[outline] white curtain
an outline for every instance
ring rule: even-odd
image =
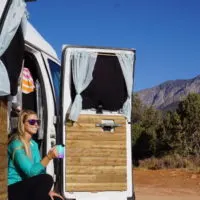
[[[123,113],[126,117],[129,123],[131,119],[131,98],[132,94],[133,76],[133,72],[134,62],[133,64],[134,59],[134,55],[130,54],[120,53],[118,54],[117,55],[118,59],[120,63],[125,80],[127,89],[128,96],[126,101],[123,106],[122,111]]]
[[[5,19],[4,24],[0,33],[0,58],[4,53],[8,47],[16,32],[22,20],[22,17],[24,17],[23,23],[24,25],[25,19],[24,14],[25,16],[26,6],[24,0],[13,0],[9,10]],[[8,75],[4,65],[2,61],[0,60],[0,96],[3,96],[11,94],[10,93],[10,84]]]
[[[73,121],[77,121],[77,120],[82,109],[82,99],[81,92],[85,90],[92,80],[93,78],[92,74],[93,72],[97,57],[97,53],[82,52],[74,51],[71,56],[72,72],[73,81],[75,86],[76,92],[76,96],[71,108],[69,118],[70,119]]]

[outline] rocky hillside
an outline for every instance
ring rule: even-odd
[[[161,84],[152,88],[142,90],[138,92],[137,93],[142,102],[147,105],[152,106],[153,106],[158,109],[164,110],[168,110],[176,108],[178,104],[178,102],[190,93],[194,92],[196,93],[200,93],[200,75],[192,79],[184,80],[180,80],[168,81]]]

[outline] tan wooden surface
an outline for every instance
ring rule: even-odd
[[[68,127],[68,131],[71,132],[69,131],[76,132],[81,132],[79,131],[84,132],[98,132],[103,133],[103,132],[101,127],[95,127],[94,125],[90,127],[88,126],[84,127],[84,123],[83,122],[80,126],[70,127]],[[124,129],[125,125],[122,127],[120,127],[116,128],[117,132],[119,133],[123,133],[124,131]]]
[[[0,156],[0,170],[5,170],[3,169],[7,168],[7,164],[8,160],[7,162],[7,156]]]
[[[7,200],[7,193],[0,193],[0,200]]]
[[[6,200],[7,198],[7,135],[7,107],[6,103],[1,100],[0,101],[0,200]]]
[[[0,158],[2,156],[6,156],[7,154],[7,144],[1,144],[0,142]],[[0,130],[0,132],[1,132],[1,131]],[[0,159],[0,161],[1,161],[1,160]]]
[[[71,191],[88,192],[86,191],[94,192],[99,191],[97,192],[106,191],[120,191],[123,189],[121,188],[126,188],[126,183],[86,183],[88,184],[82,183],[69,183],[66,187],[66,191]],[[70,190],[68,189],[69,187],[70,189]]]
[[[106,149],[101,149],[101,151],[98,149],[94,149],[93,147],[92,152],[90,148],[81,148],[81,149],[77,147],[76,148],[72,148],[68,149],[68,152],[67,150],[66,155],[70,155],[72,157],[81,157],[85,156],[86,157],[108,157],[112,156],[115,157],[124,158],[126,155],[126,149],[121,147],[120,152],[118,148],[108,149],[110,150]]]
[[[89,166],[87,167],[94,166],[125,166],[126,164],[126,160],[125,158],[121,158],[115,157],[116,158],[110,157],[78,157],[72,157],[68,156],[67,159],[67,163],[73,166]]]
[[[4,181],[0,182],[0,194],[5,193],[6,190],[7,192],[7,185],[4,184],[5,179]]]
[[[104,133],[102,130],[98,132],[97,131],[93,132],[89,132],[86,134],[81,134],[80,136],[80,132],[71,131],[71,133],[68,128],[68,132],[69,131],[67,136],[68,140],[88,140],[93,141],[93,140],[97,141],[95,140],[112,141],[119,141],[123,140],[123,142],[126,138],[126,134],[125,136],[124,132],[120,132],[115,133],[115,134],[114,138],[113,135],[114,133],[108,133],[110,132]],[[122,130],[124,131],[124,129]]]
[[[90,115],[90,117],[87,116],[89,115],[81,115],[78,120],[78,123],[93,123],[91,124],[96,123],[100,122],[98,121],[102,119],[105,120],[113,120],[113,118],[116,123],[125,124],[125,122],[124,117],[123,117],[119,115],[114,116],[114,119],[113,116],[109,115],[105,116],[107,115]]]
[[[0,122],[0,143],[1,145],[6,144],[8,140],[7,137],[5,137],[3,133],[4,133],[6,132],[2,129],[1,129],[3,126]],[[0,110],[0,112],[1,112],[1,111]]]
[[[101,183],[110,183],[114,182],[119,183],[124,183],[124,179],[127,177],[123,177],[126,175],[124,174],[117,174],[111,173],[113,174],[107,173],[108,174],[104,173],[105,174],[84,174],[73,176],[75,175],[67,175],[66,178],[67,182],[70,183]]]
[[[126,167],[124,166],[92,166],[88,167],[82,166],[72,166],[72,165],[67,167],[67,170],[69,174],[76,174],[80,175],[83,174],[83,175],[87,174],[87,175],[91,174],[93,175],[95,170],[96,175],[103,174],[101,175],[106,174],[124,174],[124,172],[126,169]]]
[[[7,144],[7,107],[5,103],[5,101],[4,103],[1,99],[0,101],[0,144]]]
[[[108,191],[122,191],[126,190],[127,186],[126,161],[126,122],[123,116],[88,115],[81,115],[79,118],[77,123],[71,124],[67,123],[66,130],[66,191],[70,192],[81,191],[89,192]],[[102,123],[100,122],[107,119],[108,120],[114,120],[114,122],[121,125],[121,127],[117,127],[111,132],[104,132],[102,128],[96,126],[96,124]]]
[[[91,149],[91,152],[93,148],[97,148],[101,150],[102,149],[119,149],[119,150],[127,148],[126,147],[126,143],[123,141],[104,141],[100,140],[102,141],[96,140],[98,141],[93,140],[93,141],[88,140],[88,141],[73,140],[70,140],[66,141],[66,146],[70,147],[71,148],[82,147],[86,147]]]
[[[6,169],[3,170],[1,170],[0,173],[0,181],[3,181],[7,179],[7,173],[6,175],[7,171]]]

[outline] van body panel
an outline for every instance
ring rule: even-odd
[[[42,94],[42,98],[44,98],[44,94],[46,97],[46,101],[45,105],[47,110],[46,117],[45,117],[47,121],[46,128],[46,134],[44,138],[43,137],[44,141],[46,148],[45,150],[44,148],[43,156],[47,154],[48,152],[56,142],[56,138],[54,137],[56,134],[55,126],[54,124],[53,117],[55,114],[55,106],[53,90],[51,82],[51,79],[49,79],[49,75],[45,64],[43,59],[41,53],[38,53],[37,58],[40,65],[41,72],[43,77],[44,85],[44,91],[46,91]],[[52,162],[50,162],[46,168],[46,172],[54,176],[54,163]]]
[[[25,38],[25,42],[38,49],[39,49],[47,54],[48,54],[52,57],[58,60],[58,58],[56,52],[53,48],[41,35],[31,24],[28,20],[27,24]]]
[[[42,52],[42,56],[45,64],[46,66],[46,70],[48,71],[49,77],[51,84],[52,89],[54,94],[54,101],[57,107],[58,107],[59,101],[58,103],[59,98],[60,88],[60,79],[61,65],[59,60],[54,57],[50,56],[51,55],[44,53],[46,52]],[[56,114],[57,116],[58,114],[58,110],[55,110]]]
[[[77,121],[71,121],[68,117],[74,98],[72,94],[73,86],[71,55],[74,51],[98,52],[98,55],[103,55],[111,57],[119,53],[132,55],[133,60],[135,61],[135,50],[124,49],[89,47],[65,46],[62,56],[62,82],[61,86],[62,90],[60,112],[61,110],[61,118],[62,136],[60,140],[66,147],[65,156],[62,162],[61,172],[61,181],[62,193],[68,198],[73,198],[79,200],[99,199],[104,200],[106,199],[111,200],[117,199],[121,200],[130,199],[134,199],[134,195],[132,169],[132,157],[131,134],[131,126],[123,114],[118,110],[103,110],[101,114],[98,113],[96,108],[92,107],[87,109],[82,108],[81,112]],[[107,126],[107,123],[112,123],[111,127]],[[81,95],[85,92],[86,88],[81,94]]]

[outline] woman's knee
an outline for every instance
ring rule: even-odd
[[[38,186],[43,185],[48,188],[51,188],[53,184],[53,179],[51,175],[47,174],[41,174],[39,175],[38,175],[32,178],[36,179],[35,180],[36,183],[37,181]]]
[[[53,177],[51,175],[47,174],[42,174],[40,175],[43,183],[44,182],[51,184],[52,186],[53,184]]]

